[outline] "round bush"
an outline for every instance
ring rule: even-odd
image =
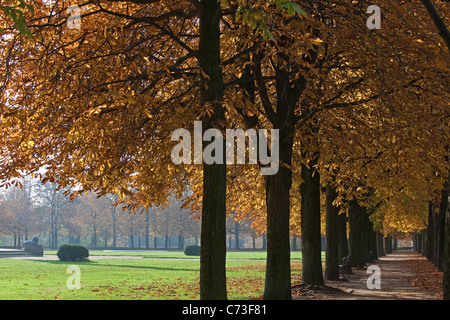
[[[187,245],[184,250],[184,254],[190,256],[200,256],[200,246],[198,245]]]
[[[65,244],[60,247],[57,253],[57,255],[60,261],[80,261],[85,260],[89,257],[89,253],[88,249],[81,245],[73,244]]]

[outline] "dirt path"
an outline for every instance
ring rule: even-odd
[[[412,279],[418,276],[423,276],[414,266],[420,262],[423,263],[424,258],[416,252],[408,251],[398,251],[381,258],[372,263],[380,268],[380,289],[369,289],[366,282],[373,272],[367,273],[367,266],[363,269],[359,269],[353,268],[353,274],[348,276],[348,281],[326,281],[326,286],[332,287],[325,290],[309,290],[301,288],[298,295],[293,295],[293,299],[300,300],[322,299],[345,300],[433,300],[441,298],[434,292],[421,290],[414,286]]]

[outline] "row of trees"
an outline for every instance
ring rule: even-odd
[[[400,232],[418,232],[426,225],[426,204],[439,198],[448,178],[449,114],[449,62],[442,17],[448,17],[448,2],[438,0],[430,19],[429,8],[418,1],[379,0],[382,15],[382,29],[367,29],[369,1],[299,1],[133,0],[86,0],[79,4],[81,12],[81,29],[66,28],[68,1],[31,1],[34,11],[27,14],[31,37],[26,37],[5,22],[0,53],[5,62],[0,68],[1,149],[0,177],[9,185],[24,172],[36,172],[43,167],[48,171],[40,178],[71,189],[74,197],[90,190],[105,195],[113,192],[128,209],[165,204],[172,193],[180,197],[188,190],[192,192],[187,203],[194,210],[201,210],[201,244],[200,293],[202,299],[223,299],[227,298],[225,265],[227,214],[250,220],[255,230],[267,234],[267,264],[264,299],[291,299],[289,234],[301,234],[303,254],[303,281],[307,284],[323,284],[320,245],[321,221],[321,188],[327,188],[327,229],[331,240],[339,212],[348,214],[350,251],[355,266],[367,259],[367,248],[374,239],[370,226],[387,236]],[[278,129],[280,168],[275,175],[261,176],[259,166],[226,164],[225,160],[199,165],[174,165],[171,160],[171,133],[178,128],[192,129],[195,120],[201,120],[203,130],[233,128]]]
[[[183,251],[185,244],[185,238],[190,238],[197,243],[200,235],[200,223],[197,216],[188,209],[182,209],[182,199],[171,198],[168,207],[153,207],[138,214],[125,210],[120,205],[115,206],[117,198],[112,195],[98,198],[95,194],[86,194],[71,201],[69,196],[65,194],[65,190],[58,190],[56,185],[49,183],[43,185],[37,179],[28,178],[21,180],[21,188],[13,187],[3,192],[0,197],[0,236],[12,239],[12,243],[2,243],[20,247],[23,241],[37,235],[44,246],[55,249],[64,243],[82,243],[91,248],[112,248],[121,247],[154,249],[159,248],[177,248]],[[260,236],[251,228],[251,224],[246,221],[235,221],[231,215],[227,222],[228,249],[242,249],[244,239],[250,240],[246,247],[257,249],[265,249],[265,238]]]
[[[153,248],[155,244],[155,237],[163,237],[164,244],[159,243],[159,247],[170,247],[169,237],[177,237],[179,244],[183,248],[183,239],[199,237],[199,222],[192,218],[189,209],[183,209],[181,200],[173,198],[168,206],[150,208],[142,214],[135,214],[114,205],[117,199],[111,195],[99,198],[93,193],[86,194],[71,201],[69,196],[65,195],[64,190],[58,190],[56,185],[49,183],[43,185],[35,179],[24,179],[21,183],[23,188],[13,187],[2,193],[0,200],[0,235],[13,237],[15,246],[21,246],[23,240],[31,239],[35,234],[41,239],[41,243],[53,249],[58,248],[61,243],[83,243],[92,248],[105,247],[115,248],[121,246],[127,246],[133,248],[142,240],[141,246],[147,248]]]
[[[414,240],[414,246],[415,250],[422,254],[437,267],[439,271],[443,271],[444,267],[444,262],[448,263],[448,256],[445,258],[445,248],[446,244],[445,240],[446,234],[446,225],[448,225],[448,220],[446,220],[446,215],[448,210],[449,202],[448,203],[449,196],[448,189],[444,189],[442,192],[442,197],[439,203],[429,201],[428,210],[428,220],[427,227],[415,235]]]

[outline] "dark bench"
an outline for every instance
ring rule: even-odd
[[[352,273],[351,269],[350,260],[350,256],[345,256],[342,260],[342,264],[340,265],[339,266],[340,273],[342,274],[343,278],[347,280],[348,275]]]

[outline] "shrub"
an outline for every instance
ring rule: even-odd
[[[184,254],[190,256],[200,256],[200,246],[198,245],[187,245],[184,250]]]
[[[89,257],[89,253],[88,249],[81,245],[73,244],[65,244],[60,247],[57,253],[57,255],[60,261],[80,261],[85,260]]]

